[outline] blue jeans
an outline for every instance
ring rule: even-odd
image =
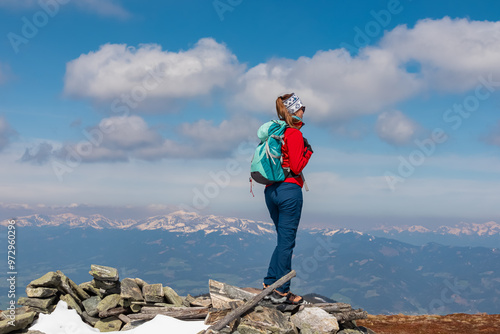
[[[295,245],[296,234],[300,220],[303,202],[302,189],[299,185],[291,183],[279,182],[268,186],[265,190],[265,201],[276,229],[277,233],[277,245],[272,255],[267,274],[263,282],[268,285],[272,284],[276,281],[290,272],[293,252]],[[290,281],[289,281],[276,290],[287,293],[290,289]]]

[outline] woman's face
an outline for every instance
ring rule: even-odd
[[[301,118],[302,120],[303,118],[304,112],[304,108],[302,108],[298,110],[295,114],[297,116]]]

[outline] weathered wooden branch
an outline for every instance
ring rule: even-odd
[[[112,316],[118,315],[126,312],[126,309],[123,307],[116,307],[99,313],[99,318],[106,318]]]
[[[291,272],[284,276],[274,283],[265,289],[260,293],[249,300],[243,305],[234,310],[221,320],[207,329],[206,333],[210,333],[210,330],[220,330],[226,326],[231,322],[236,319],[256,305],[266,296],[270,294],[274,289],[278,288],[296,276],[295,270],[292,270]]]
[[[368,318],[366,317],[368,316],[367,312],[360,309],[356,310],[353,310],[348,312],[334,313],[330,313],[339,321],[349,321]]]
[[[230,303],[236,300],[240,300],[245,301],[249,300],[258,294],[252,293],[231,285],[213,280],[209,280],[209,289],[212,305],[214,308],[221,309],[231,308]]]
[[[120,320],[126,324],[130,323],[131,321],[131,320],[127,315],[123,314],[119,314],[118,317]]]
[[[343,303],[336,302],[338,303],[320,303],[306,304],[303,306],[308,307],[318,307],[323,309],[328,312],[328,310],[335,311],[351,310],[352,308],[353,307],[349,304]]]
[[[180,320],[197,319],[204,319],[207,315],[210,309],[203,307],[191,307],[187,308],[179,307],[168,307],[164,308],[156,307],[146,307],[146,306],[142,308],[140,313],[126,315],[133,320],[148,320],[152,319],[159,314],[168,316],[173,317]]]

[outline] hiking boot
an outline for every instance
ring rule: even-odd
[[[290,304],[295,305],[306,304],[310,304],[304,300],[303,297],[294,294],[290,292],[284,293],[274,290],[272,294],[270,296],[271,302],[274,304]]]
[[[262,283],[263,285],[263,290],[270,286],[271,285],[268,285],[264,283]],[[263,298],[264,300],[268,300],[270,299],[270,295],[268,295]]]

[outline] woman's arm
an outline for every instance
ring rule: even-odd
[[[291,170],[294,174],[299,175],[307,164],[312,154],[312,152],[309,148],[304,145],[304,140],[302,134],[299,130],[291,128],[292,129],[287,129],[287,142],[288,150],[289,166]]]

